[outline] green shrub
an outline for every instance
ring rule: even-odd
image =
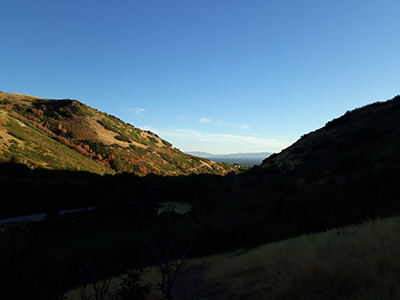
[[[149,139],[151,143],[156,144],[157,144],[157,139],[153,137],[148,137],[148,139]]]
[[[68,129],[66,133],[61,133],[61,137],[62,136],[66,138],[71,139],[76,138],[77,134],[74,132],[69,130]]]
[[[145,284],[140,283],[142,275],[142,272],[134,272],[129,274],[126,278],[123,278],[120,286],[116,293],[117,299],[122,300],[128,300],[132,299],[143,300],[147,297],[145,296],[150,293],[151,287],[149,283]]]
[[[138,147],[134,145],[130,145],[130,148],[136,153],[142,156],[143,156],[148,153],[152,151],[151,149],[146,148]]]
[[[173,145],[167,141],[163,140],[162,139],[162,143],[166,146],[171,147],[173,147]]]
[[[115,132],[118,132],[118,129],[112,124],[111,123],[111,122],[105,119],[100,120],[96,121],[101,125],[107,130]]]
[[[121,134],[120,134],[114,138],[117,138],[115,139],[126,142],[131,143],[131,142],[130,138],[125,135]]]

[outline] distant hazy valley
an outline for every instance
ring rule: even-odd
[[[205,152],[194,151],[190,151],[185,153],[199,157],[209,159],[213,161],[232,164],[236,164],[247,167],[251,167],[255,165],[261,165],[262,161],[271,155],[272,153],[267,152],[253,153],[245,153],[223,154],[213,154]]]

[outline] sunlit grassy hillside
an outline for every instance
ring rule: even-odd
[[[32,168],[41,167],[46,167],[50,169],[68,169],[77,170],[82,169],[97,173],[115,173],[128,172],[143,176],[151,173],[161,175],[216,174],[222,175],[237,169],[232,166],[185,154],[152,132],[139,129],[132,125],[124,122],[118,118],[90,107],[76,100],[66,99],[62,100],[44,99],[26,95],[4,93],[0,91],[0,162],[18,162],[26,164]],[[76,152],[72,156],[80,156],[91,166],[87,168],[79,168],[80,163],[68,162],[65,156],[61,155],[53,163],[54,157],[46,152],[40,153],[39,149],[52,148],[54,144],[68,148]],[[25,135],[18,134],[23,126],[30,129],[37,136],[39,132],[43,138],[28,139]],[[16,152],[15,145],[16,141],[20,147],[29,142],[29,147]],[[10,133],[16,138],[9,138]]]
[[[341,299],[400,299],[400,286],[399,282],[400,274],[400,216],[386,219],[380,219],[359,225],[333,229],[323,233],[301,236],[275,243],[267,244],[243,253],[238,252],[198,259],[189,262],[188,269],[194,271],[201,266],[207,266],[201,275],[199,281],[191,283],[198,292],[199,299]],[[176,295],[178,299],[184,299],[184,295]]]
[[[24,164],[32,168],[52,169],[75,170],[86,171],[100,174],[109,173],[115,173],[114,171],[102,165],[58,142],[46,133],[27,121],[5,110],[0,107],[0,163],[5,162],[10,162]]]

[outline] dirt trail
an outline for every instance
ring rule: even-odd
[[[224,299],[227,291],[225,287],[219,285],[211,286],[207,286],[204,277],[205,273],[208,271],[209,265],[207,264],[198,264],[191,266],[187,266],[179,273],[174,287],[173,292],[174,299],[179,300],[209,300]]]

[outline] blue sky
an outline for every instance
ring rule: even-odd
[[[56,0],[0,0],[0,91],[27,94],[48,98],[66,98],[77,99],[97,109],[114,115],[140,128],[153,131],[183,151],[205,151],[213,153],[259,152],[278,152],[295,141],[303,134],[321,127],[328,121],[352,109],[372,102],[386,100],[400,93],[400,0],[281,0]]]

